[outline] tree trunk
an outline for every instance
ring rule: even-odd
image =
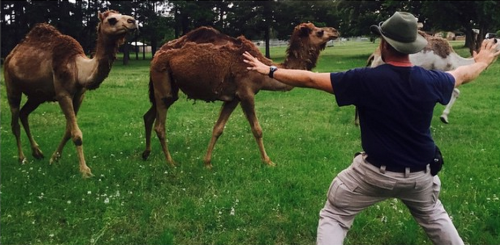
[[[476,51],[479,51],[482,43],[485,37],[487,30],[487,28],[482,27],[479,29],[479,33],[476,39],[475,48]]]
[[[473,28],[467,28],[466,31],[466,45],[469,49],[470,54],[473,55],[474,49],[475,51],[476,35],[472,29]]]
[[[270,30],[269,26],[266,26],[265,29],[265,46],[266,44],[265,51],[265,57],[269,58],[270,60]]]
[[[143,48],[142,50],[143,60],[147,59],[146,58],[145,54],[146,52],[146,48],[147,46],[144,39],[143,40]]]
[[[157,50],[157,44],[158,46],[157,41],[155,34],[151,39],[151,45],[152,51],[151,49],[152,55],[153,58]]]
[[[128,65],[129,61],[129,46],[131,46],[127,43],[126,42],[123,46],[123,65]]]

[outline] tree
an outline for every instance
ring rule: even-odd
[[[302,1],[286,0],[277,5],[275,13],[274,30],[278,39],[285,40],[289,38],[294,27],[301,23],[307,22],[311,22],[320,27],[329,26],[334,27],[338,29],[339,23],[336,9],[336,3],[332,1]]]
[[[257,3],[253,1],[235,1],[228,4],[228,9],[226,13],[226,19],[224,28],[223,32],[231,36],[236,36],[243,35],[250,39],[259,39],[263,37],[263,32],[258,26],[261,21],[262,23],[262,7]]]
[[[60,0],[56,2],[44,1],[3,1],[1,4],[2,8],[2,18],[1,25],[3,33],[7,33],[10,35],[2,35],[2,56],[5,57],[21,40],[35,24],[44,22],[52,24],[63,33],[73,37],[79,41],[81,33],[84,28],[82,21],[82,9],[76,5],[66,0]],[[86,46],[87,43],[81,42],[82,46]]]
[[[338,29],[342,36],[371,35],[369,27],[388,18],[396,11],[407,11],[413,13],[424,25],[424,30],[430,32],[446,30],[466,32],[466,44],[472,51],[477,49],[486,33],[500,31],[500,16],[497,12],[500,7],[500,1],[464,1],[460,2],[438,1],[380,1],[320,0],[312,1],[278,0],[252,1],[248,0],[232,1],[227,0],[213,1],[197,0],[193,1],[179,0],[163,1],[159,0],[143,1],[136,0],[128,1],[77,0],[73,3],[68,0],[48,1],[29,1],[1,1],[1,28],[2,56],[5,57],[10,51],[37,22],[49,22],[66,34],[72,36],[80,42],[85,52],[91,54],[95,48],[97,12],[112,9],[134,16],[141,26],[139,34],[132,38],[136,41],[149,42],[154,53],[159,46],[167,41],[185,34],[189,31],[203,25],[212,26],[224,33],[231,36],[243,35],[249,39],[262,39],[265,43],[265,55],[270,58],[269,39],[274,38],[286,40],[295,26],[302,22],[312,22],[318,26],[332,26]],[[128,45],[123,47],[124,63],[128,62]],[[474,34],[473,29],[479,30],[479,35]],[[140,55],[136,50],[136,59]]]
[[[1,26],[2,30],[1,41],[2,45],[1,46],[2,57],[5,57],[21,40],[28,31],[29,27],[26,21],[24,13],[24,9],[28,8],[29,4],[26,2],[2,1],[1,4],[2,15]],[[8,33],[8,35],[5,34]]]
[[[217,27],[213,24],[217,22],[219,14],[214,10],[221,6],[221,2],[209,1],[171,1],[171,11],[175,21],[175,26],[174,24],[176,38],[185,34],[191,30],[196,28],[200,26],[212,26]]]
[[[389,6],[384,8],[382,1],[340,1],[337,6],[337,8],[339,19],[339,25],[340,31],[343,36],[358,36],[365,35],[370,33],[369,29],[371,25],[378,23],[394,13],[388,13],[392,10],[388,10]]]
[[[165,37],[169,35],[169,29],[173,29],[173,19],[165,16],[166,10],[166,5],[161,1],[153,1],[149,8],[145,13],[148,17],[145,22],[141,32],[144,32],[144,36],[149,36],[149,38],[152,50],[152,54],[155,54],[158,47],[162,45]]]
[[[435,29],[448,30],[460,30],[466,34],[466,45],[469,49],[471,54],[478,49],[488,30],[498,28],[500,24],[500,17],[497,12],[500,8],[500,4],[496,1],[477,1],[445,2],[440,1],[436,2],[423,2],[423,13],[426,17],[427,21],[432,23]],[[477,29],[480,33],[476,34],[473,29]]]

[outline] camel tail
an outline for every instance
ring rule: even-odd
[[[155,98],[154,93],[154,88],[152,79],[150,76],[149,87],[149,97],[150,101],[154,107],[155,106],[156,106]]]

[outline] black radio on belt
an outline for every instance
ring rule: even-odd
[[[436,146],[435,154],[433,159],[430,164],[430,171],[432,176],[433,176],[437,175],[440,170],[442,169],[442,164],[443,166],[444,162],[440,149]]]

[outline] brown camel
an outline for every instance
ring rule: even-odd
[[[269,65],[273,62],[264,57],[258,48],[253,43],[242,36],[234,38],[225,35],[212,28],[202,27],[192,31],[180,38],[164,44],[160,51],[156,53],[151,63],[150,74],[150,99],[153,105],[144,115],[146,134],[146,147],[142,158],[147,159],[151,151],[151,135],[153,122],[167,162],[176,166],[168,150],[165,130],[167,110],[178,98],[179,88],[190,98],[211,101],[219,100],[223,102],[219,117],[213,129],[212,135],[204,161],[206,168],[212,168],[211,155],[217,140],[222,133],[229,116],[240,103],[252,130],[260,151],[263,162],[269,165],[274,165],[265,151],[262,136],[262,129],[255,114],[254,97],[260,90],[283,91],[290,91],[292,87],[257,73],[248,72],[247,65],[243,62],[242,53],[247,51]],[[311,23],[302,23],[294,28],[289,44],[285,61],[277,66],[281,67],[311,70],[315,67],[319,54],[325,47],[327,42],[338,37],[337,29],[329,27],[318,28]]]
[[[32,154],[36,159],[40,159],[44,156],[29,130],[28,115],[42,103],[48,101],[58,101],[67,121],[64,135],[62,140],[50,159],[51,164],[59,160],[63,149],[67,141],[72,138],[78,152],[80,171],[84,177],[92,176],[90,168],[86,164],[84,157],[82,133],[78,126],[76,117],[86,91],[98,88],[109,73],[119,45],[123,43],[128,32],[137,29],[136,21],[131,17],[111,10],[98,14],[100,21],[97,27],[97,43],[94,58],[88,59],[81,46],[74,38],[62,34],[52,26],[44,23],[36,25],[27,35],[12,51],[5,59],[4,72],[7,95],[12,115],[11,127],[17,142],[19,159],[22,164],[27,162],[21,146],[19,118],[22,123],[32,148]],[[20,111],[21,98],[23,93],[27,96],[27,100]]]

